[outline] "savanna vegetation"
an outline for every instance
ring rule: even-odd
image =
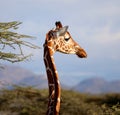
[[[120,115],[120,94],[110,94],[98,95],[82,94],[77,92],[65,90],[62,90],[62,97],[61,106],[60,115]],[[12,89],[13,90],[2,89],[0,92],[0,115],[45,115],[47,107],[48,97],[48,90],[39,90],[32,87],[21,87],[17,86]]]

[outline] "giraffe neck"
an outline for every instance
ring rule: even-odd
[[[58,75],[54,62],[53,54],[54,52],[52,48],[53,47],[51,47],[47,45],[45,45],[44,48],[44,61],[46,68],[47,75],[48,79],[49,93],[49,101],[48,106],[47,115],[57,115],[59,114],[60,104],[60,86],[59,82]]]

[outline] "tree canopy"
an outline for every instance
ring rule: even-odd
[[[14,32],[17,28],[18,30],[18,26],[22,23],[17,21],[16,21],[12,21],[14,22],[0,23],[0,58],[1,60],[5,60],[13,63],[15,62],[19,62],[24,60],[31,56],[33,54],[24,55],[22,48],[22,46],[25,46],[33,49],[37,49],[41,47],[36,46],[36,45],[31,43],[26,40],[23,40],[23,38],[35,38],[33,37],[28,35],[20,34],[16,32]],[[19,53],[14,53],[13,50],[19,50]],[[12,50],[9,49],[11,48]]]

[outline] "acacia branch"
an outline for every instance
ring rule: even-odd
[[[39,49],[40,47],[34,44],[24,40],[21,39],[26,38],[35,38],[33,37],[28,35],[20,34],[19,34],[15,32],[11,31],[12,30],[18,29],[18,27],[16,27],[22,23],[20,22],[19,22],[13,21],[15,22],[1,23],[0,24],[0,59],[8,61],[14,63],[12,62],[17,62],[22,61],[26,59],[32,55],[30,54],[26,56],[24,54],[22,48],[22,46],[25,46],[29,48],[35,49]],[[18,54],[13,53],[9,52],[5,52],[5,48],[7,47],[7,48],[9,47],[15,50],[15,49],[19,49],[20,53]]]
[[[8,53],[0,52],[0,59],[8,61],[14,63],[15,62],[19,62],[24,60],[31,56],[32,56],[32,54],[26,55],[28,56],[20,55],[21,54]]]

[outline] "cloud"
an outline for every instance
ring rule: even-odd
[[[97,42],[101,44],[102,42],[104,44],[113,43],[113,41],[115,41],[120,40],[120,33],[118,32],[113,32],[111,31],[111,27],[107,25],[108,26],[106,26],[99,28],[98,28],[91,30],[91,35],[92,33],[91,38],[91,40],[92,38],[94,42]]]

